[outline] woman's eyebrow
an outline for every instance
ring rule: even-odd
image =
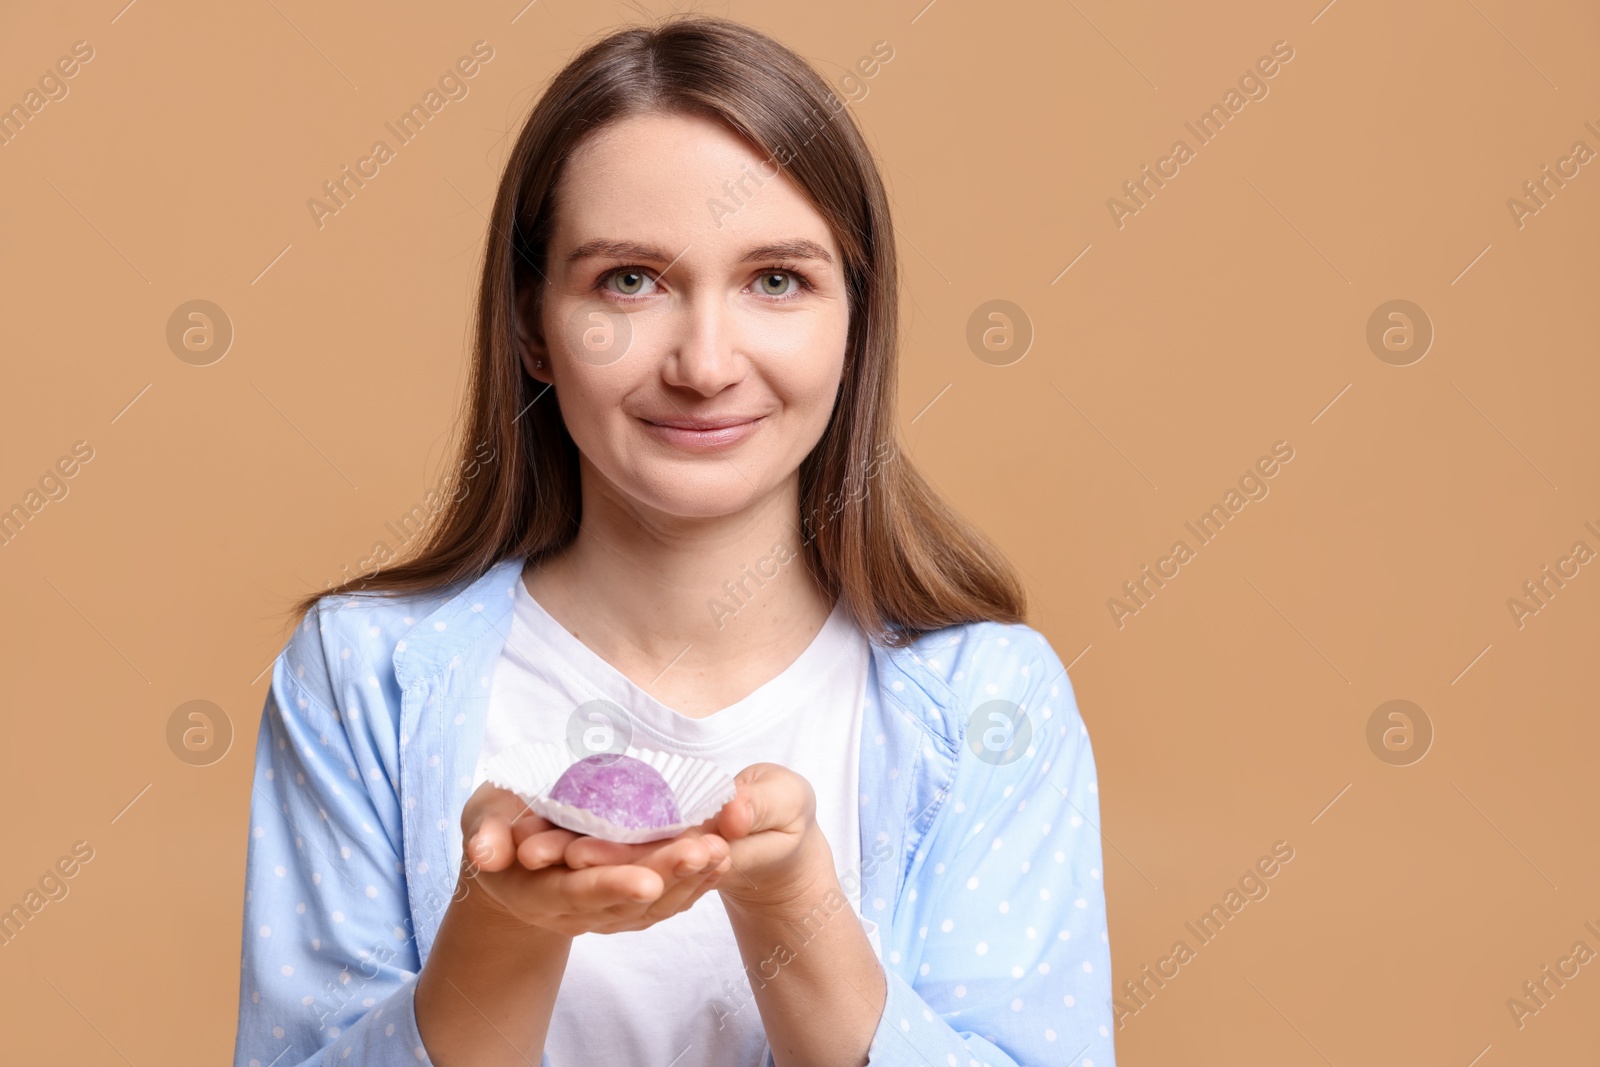
[[[595,239],[580,244],[567,256],[567,262],[572,263],[587,258],[608,258],[631,259],[654,261],[667,261],[674,258],[657,247],[634,242],[603,239]]]
[[[673,262],[683,254],[674,255],[657,246],[628,241],[597,239],[581,243],[567,256],[567,262],[572,263],[587,258],[611,258],[658,262]],[[834,259],[819,243],[808,239],[798,238],[760,245],[747,250],[741,258],[740,262],[751,262],[774,259],[808,259],[831,265]]]
[[[808,239],[794,239],[762,245],[752,248],[746,252],[741,261],[746,262],[774,259],[809,259],[832,265],[832,258],[824,248],[815,242]]]

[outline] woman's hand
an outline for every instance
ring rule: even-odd
[[[831,853],[816,822],[815,790],[804,777],[778,763],[752,763],[735,777],[736,795],[715,815],[671,841],[672,845],[702,841],[731,873],[722,878],[718,889],[725,903],[752,909],[779,907],[808,898],[820,879],[834,878]],[[628,868],[608,866],[642,863],[655,845],[622,844],[574,834],[564,845],[563,862],[575,871]]]
[[[728,845],[719,835],[696,830],[668,840],[624,847],[634,850],[624,859],[576,870],[562,859],[573,843],[595,840],[556,826],[530,810],[514,793],[484,783],[465,804],[462,816],[465,876],[484,899],[478,901],[506,922],[518,926],[536,926],[571,937],[585,932],[606,933],[646,928],[687,908],[717,883],[730,866]]]

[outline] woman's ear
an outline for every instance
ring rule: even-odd
[[[539,321],[536,302],[533,298],[533,290],[531,286],[519,294],[515,319],[516,341],[519,355],[527,373],[536,380],[553,385],[550,357]]]

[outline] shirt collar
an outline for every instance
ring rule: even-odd
[[[410,628],[397,643],[393,658],[395,676],[402,691],[445,670],[462,650],[496,631],[502,641],[508,633],[516,583],[520,578],[525,557],[518,555],[499,561],[480,577],[466,584]]]

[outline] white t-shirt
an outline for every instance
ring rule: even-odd
[[[512,627],[496,668],[473,788],[485,781],[487,762],[504,748],[522,741],[566,742],[570,714],[581,704],[601,698],[618,705],[629,719],[634,745],[710,759],[732,776],[754,762],[778,762],[806,778],[816,791],[817,819],[856,917],[860,915],[859,744],[870,652],[867,638],[838,602],[811,643],[787,668],[743,699],[704,718],[690,718],[658,702],[563,627],[517,582]],[[712,889],[688,909],[643,930],[575,937],[554,1008],[545,1048],[556,1067],[598,1063],[759,1067],[767,1050],[760,1014],[721,897]]]

